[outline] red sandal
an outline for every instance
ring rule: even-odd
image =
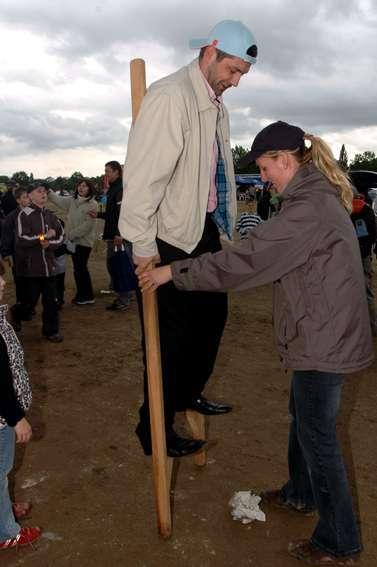
[[[22,527],[20,531],[16,537],[0,542],[0,550],[4,549],[8,549],[16,547],[20,547],[28,545],[32,545],[34,541],[40,538],[42,532],[40,527]]]

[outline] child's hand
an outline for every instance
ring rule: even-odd
[[[151,292],[158,288],[159,286],[168,282],[172,280],[172,274],[170,265],[166,265],[168,266],[164,266],[152,269],[146,269],[141,267],[141,266],[137,268],[135,272],[138,277],[139,281],[139,285],[143,293],[147,291]]]
[[[14,427],[16,435],[16,443],[27,443],[30,439],[32,435],[32,429],[29,423],[26,419],[27,418],[22,418]]]
[[[45,235],[45,238],[48,239],[56,237],[56,232],[55,230],[50,228],[50,230],[49,228]]]

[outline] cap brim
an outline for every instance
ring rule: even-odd
[[[193,39],[189,41],[189,45],[190,49],[199,49],[208,45],[209,45],[208,40],[208,38],[205,38],[201,39]]]

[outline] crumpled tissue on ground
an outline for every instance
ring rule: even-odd
[[[235,493],[228,503],[231,508],[231,513],[234,520],[240,520],[243,524],[247,524],[255,520],[265,522],[266,518],[265,513],[258,507],[261,500],[261,497],[249,491],[240,491]]]

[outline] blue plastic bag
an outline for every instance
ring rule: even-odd
[[[134,270],[134,266],[123,244],[120,249],[115,248],[115,254],[109,258],[109,263],[112,279],[113,288],[116,293],[122,293],[135,290],[137,286],[137,278]]]

